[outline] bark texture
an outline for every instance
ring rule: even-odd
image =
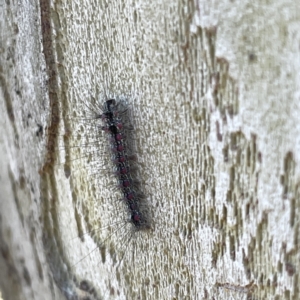
[[[296,1],[205,1],[47,1],[25,1],[17,2],[0,0],[0,114],[0,158],[0,286],[3,299],[214,299],[299,299],[300,225],[299,221],[300,199],[300,76],[300,4]],[[87,163],[96,159],[84,152],[91,130],[79,122],[82,111],[92,103],[94,97],[102,100],[107,96],[125,97],[128,101],[132,115],[140,176],[153,222],[152,231],[127,236],[107,224],[116,220],[116,189],[111,188],[111,176]],[[98,176],[91,176],[91,168]]]

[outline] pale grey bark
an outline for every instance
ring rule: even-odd
[[[1,67],[1,132],[0,139],[1,171],[0,218],[1,225],[0,282],[3,299],[82,299],[87,296],[99,299],[299,299],[299,187],[300,137],[299,133],[300,5],[295,1],[260,2],[255,4],[251,1],[206,1],[190,2],[158,1],[32,2],[7,3],[2,0],[0,53]],[[153,220],[153,231],[138,234],[125,246],[120,241],[126,239],[121,231],[109,235],[110,227],[103,229],[108,220],[116,220],[116,211],[107,205],[109,198],[114,206],[116,189],[110,187],[111,176],[104,172],[98,176],[90,176],[83,153],[71,145],[80,145],[78,116],[94,97],[101,99],[105,95],[123,96],[128,99],[135,128],[138,162],[145,194]],[[71,176],[66,178],[66,167],[61,164],[67,151],[72,155],[70,160]],[[97,250],[100,243],[106,247],[106,252]],[[81,136],[87,135],[87,128],[82,128]],[[91,232],[80,239],[79,234]]]

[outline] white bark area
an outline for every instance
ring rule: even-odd
[[[3,299],[84,299],[87,295],[92,299],[299,299],[299,277],[300,141],[299,117],[300,113],[300,2],[283,0],[257,3],[250,1],[152,1],[52,1],[8,3],[0,0],[0,89],[0,158],[0,285]],[[105,94],[112,96],[127,95],[133,117],[140,177],[153,220],[153,231],[136,233],[130,243],[121,243],[127,238],[120,229],[111,235],[112,227],[103,228],[108,222],[116,220],[116,190],[111,187],[111,176],[107,173],[90,176],[84,157],[84,146],[79,149],[67,145],[82,145],[88,129],[80,126],[76,118],[94,97],[101,98]],[[61,161],[65,152],[70,152],[71,177],[66,178]],[[106,246],[106,252],[97,250],[100,244]],[[83,240],[77,237],[87,231]],[[57,127],[57,111],[61,120]]]

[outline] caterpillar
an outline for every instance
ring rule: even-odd
[[[122,117],[126,117],[127,109],[119,111],[118,110],[122,103],[116,103],[116,99],[110,99],[105,102],[103,109],[102,120],[104,124],[102,130],[108,133],[112,151],[112,160],[114,163],[116,171],[115,173],[118,181],[120,182],[119,186],[123,195],[123,199],[130,214],[130,220],[137,230],[148,228],[150,227],[149,222],[141,211],[139,206],[142,198],[142,194],[134,188],[133,184],[135,175],[132,174],[134,170],[130,164],[132,160],[131,156],[127,152],[127,148],[130,148],[130,142],[126,141],[128,137],[124,131],[124,121]]]
[[[117,275],[133,260],[137,271],[146,274],[141,262],[145,260],[146,249],[149,245],[149,237],[153,238],[153,231],[156,225],[152,220],[150,210],[154,208],[149,206],[149,195],[145,195],[143,186],[141,182],[143,170],[138,167],[135,142],[137,138],[135,128],[132,123],[128,101],[125,97],[121,96],[113,99],[85,104],[70,118],[66,118],[65,129],[66,133],[62,139],[65,145],[60,147],[59,154],[64,162],[58,166],[58,173],[64,174],[74,192],[70,199],[70,206],[74,206],[76,218],[69,216],[76,224],[69,227],[77,228],[77,233],[71,234],[78,237],[70,240],[63,237],[63,251],[70,249],[79,248],[84,244],[85,249],[79,254],[67,254],[68,259],[74,255],[77,259],[73,258],[67,269],[79,269],[80,274],[90,256],[96,254],[99,264],[112,264],[114,272],[108,274],[104,282],[111,287],[109,292],[105,292],[104,299],[117,296],[119,288],[115,288],[116,282],[124,280],[121,275]],[[73,299],[75,291],[81,290],[82,286],[87,287],[82,282],[95,281],[86,270],[86,275],[79,275],[72,281],[77,282],[76,287],[71,288],[68,281],[59,279],[55,280],[68,299]],[[67,228],[59,221],[60,235],[69,237],[70,232],[63,232]],[[80,183],[82,179],[89,185],[87,186]],[[104,195],[99,197],[99,189]],[[84,195],[79,198],[77,194]],[[142,254],[140,249],[144,249]],[[111,280],[114,284],[109,283]]]

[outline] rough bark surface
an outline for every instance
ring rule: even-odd
[[[300,2],[294,1],[237,1],[150,1],[30,1],[12,2],[1,0],[0,22],[0,158],[0,286],[3,299],[165,299],[299,299],[300,235],[299,211],[300,207],[300,77]],[[91,176],[82,142],[89,129],[78,122],[80,114],[95,98],[103,100],[107,96],[126,96],[134,120],[139,173],[153,221],[152,230],[133,237],[128,244],[121,230],[116,232],[104,222],[117,219],[110,174],[96,170],[98,176]],[[107,206],[107,199],[111,199],[111,207]]]

